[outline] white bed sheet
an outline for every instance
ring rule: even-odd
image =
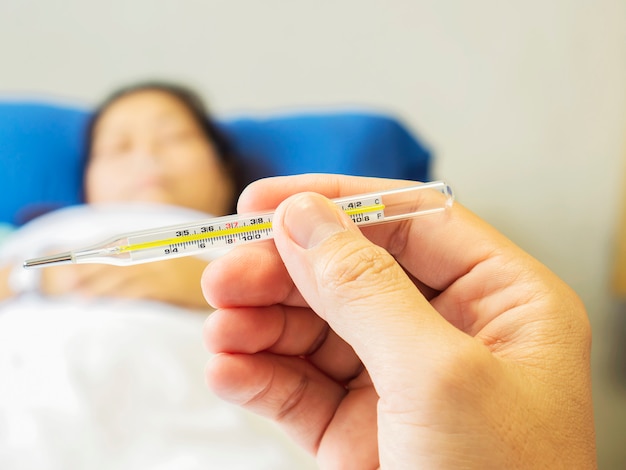
[[[205,314],[155,302],[103,299],[92,301],[68,297],[52,299],[33,294],[0,303],[0,468],[5,469],[213,469],[298,469],[315,468],[312,459],[294,446],[274,424],[226,403],[211,394],[204,383],[203,368],[209,356],[202,346],[201,329]],[[123,231],[195,220],[202,214],[170,207],[117,206],[113,207],[77,207],[36,220],[0,247],[0,260],[34,255],[37,247],[45,249],[92,240]]]

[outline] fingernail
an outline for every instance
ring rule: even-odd
[[[309,249],[314,247],[324,240],[336,233],[346,230],[345,226],[339,217],[338,210],[335,206],[326,199],[319,195],[313,194],[303,194],[295,197],[289,204],[286,210],[283,218],[283,222],[291,239],[298,245],[305,249]]]

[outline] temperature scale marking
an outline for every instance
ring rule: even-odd
[[[233,236],[243,234],[252,236],[257,239],[265,238],[271,239],[273,230],[271,216],[260,217],[264,222],[249,223],[234,227],[223,228],[219,225],[207,225],[202,227],[206,230],[202,233],[184,234],[178,236],[154,240],[154,236],[144,237],[149,239],[145,241],[140,241],[140,237],[137,237],[137,242],[119,247],[119,253],[132,253],[135,255],[142,251],[158,248],[172,250],[176,248],[184,248],[188,244],[199,246],[203,242],[207,242],[213,245],[217,242],[221,242],[226,245],[235,243],[234,242]],[[359,207],[349,207],[343,208],[344,212],[354,219],[366,214],[377,213],[382,214],[385,208],[384,204],[378,202],[368,205],[360,205]],[[257,233],[261,237],[256,237]],[[357,204],[349,204],[353,206]]]

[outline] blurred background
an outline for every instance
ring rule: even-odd
[[[626,308],[611,289],[626,168],[626,2],[622,0],[516,0],[505,2],[494,0],[344,0],[307,2],[282,0],[110,0],[106,2],[7,0],[0,2],[0,94],[4,96],[39,96],[91,106],[119,85],[146,78],[162,78],[182,81],[202,92],[218,116],[271,113],[307,109],[362,108],[386,111],[400,117],[435,153],[434,177],[445,179],[455,188],[459,200],[497,227],[572,285],[587,305],[594,332],[594,393],[600,469],[626,468]]]

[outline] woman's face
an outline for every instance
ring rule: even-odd
[[[171,204],[196,209],[216,215],[224,215],[230,208],[235,187],[214,148],[184,105],[168,93],[156,90],[145,90],[136,92],[118,99],[103,112],[95,126],[89,163],[86,171],[85,190],[87,203],[118,202],[151,202]]]

